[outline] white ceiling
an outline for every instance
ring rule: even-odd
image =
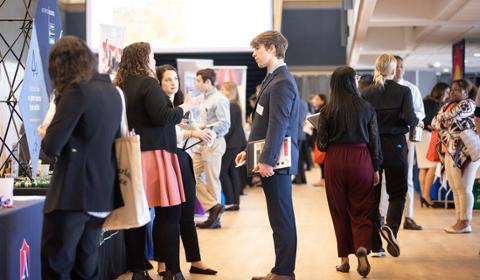
[[[450,71],[452,60],[451,55],[453,43],[463,39],[467,39],[466,52],[466,70],[478,71],[480,67],[480,57],[475,57],[474,53],[480,53],[480,0],[357,0],[354,12],[355,24],[353,30],[351,43],[347,55],[349,64],[357,68],[371,69],[377,56],[382,53],[398,54],[404,57],[406,66],[410,69],[434,69],[438,71]]]

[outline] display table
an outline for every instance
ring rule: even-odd
[[[0,209],[0,247],[2,251],[0,255],[0,279],[28,279],[32,280],[41,279],[41,266],[40,261],[41,237],[43,218],[43,209],[44,199],[25,197],[19,198],[14,196],[14,208],[6,209]],[[100,279],[110,280],[116,278],[126,271],[126,259],[123,232],[120,231],[103,242],[99,250],[99,265]],[[106,232],[105,236],[110,236],[112,232]],[[22,278],[22,272],[29,277]]]
[[[24,279],[21,275],[28,275],[28,279],[32,280],[41,279],[40,251],[41,247],[41,233],[43,218],[42,212],[43,208],[44,200],[42,199],[19,201],[14,196],[14,208],[4,209],[0,209],[0,247],[2,251],[0,255],[0,279]]]

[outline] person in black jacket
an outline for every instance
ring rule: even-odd
[[[177,148],[176,151],[181,171],[186,201],[182,203],[181,209],[180,226],[180,233],[187,261],[191,263],[190,273],[213,275],[218,272],[209,268],[201,259],[200,251],[196,227],[194,220],[196,193],[196,183],[192,160],[188,150],[183,150],[188,147],[187,145],[191,137],[197,141],[212,141],[215,136],[213,132],[207,128],[200,130],[187,130],[184,126],[176,125]],[[173,66],[166,64],[156,68],[156,74],[163,91],[175,108],[184,102],[184,95],[180,88],[177,71]],[[157,271],[160,276],[165,275],[165,250],[160,250],[157,255],[158,261]]]
[[[374,226],[372,238],[372,252],[383,252],[382,243],[379,234],[387,241],[387,251],[396,258],[400,255],[400,249],[396,239],[405,206],[405,197],[407,190],[408,163],[407,158],[407,147],[405,135],[409,130],[409,126],[416,126],[419,121],[416,117],[413,108],[412,96],[409,88],[401,85],[392,80],[396,67],[396,60],[394,56],[389,54],[382,54],[376,59],[374,77],[374,84],[364,90],[363,97],[376,109],[383,157],[383,163],[380,170],[380,175],[385,171],[386,183],[386,189],[389,196],[389,205],[385,224],[380,227],[380,220],[379,207],[381,191],[380,187],[375,188],[374,210],[372,215]]]
[[[114,150],[114,141],[119,134],[122,109],[121,99],[118,92],[111,82],[109,76],[96,73],[96,61],[94,56],[82,40],[73,36],[65,36],[54,44],[50,52],[48,70],[56,96],[56,112],[48,128],[40,126],[39,131],[41,136],[45,133],[42,143],[42,148],[46,155],[57,160],[45,201],[41,253],[42,279],[98,279],[98,244],[104,219],[114,208],[121,206],[121,198],[116,178],[116,162]]]
[[[183,115],[195,106],[199,105],[203,100],[203,96],[196,97],[186,96],[183,104],[174,108],[161,88],[155,72],[155,60],[149,44],[145,42],[136,42],[124,48],[119,68],[114,82],[124,91],[127,107],[127,118],[130,129],[134,129],[140,136],[143,181],[149,207],[155,208],[155,216],[153,227],[154,258],[158,260],[164,258],[167,270],[162,279],[184,280],[184,278],[180,270],[179,257],[179,246],[180,238],[179,227],[181,212],[181,206],[185,199],[182,176],[176,151],[176,136],[175,125],[181,122]],[[125,235],[127,255],[127,267],[133,272],[132,280],[150,279],[146,270],[150,268],[150,264],[146,259],[144,254],[146,225],[138,228],[126,230]]]
[[[337,266],[337,271],[348,272],[350,267],[348,258],[348,254],[356,254],[358,261],[358,273],[365,277],[370,273],[370,267],[367,258],[371,245],[372,222],[370,217],[373,207],[373,186],[379,183],[379,172],[382,158],[375,110],[370,104],[361,98],[355,81],[356,73],[352,68],[345,66],[336,69],[332,75],[330,83],[331,91],[331,101],[320,112],[317,143],[319,150],[326,151],[325,166],[325,184],[328,203],[336,234],[338,255],[341,259],[341,265]]]
[[[228,211],[234,211],[239,210],[240,200],[240,194],[242,187],[242,181],[240,171],[239,169],[235,167],[235,158],[238,153],[245,148],[247,144],[243,126],[242,112],[239,104],[238,93],[238,89],[236,84],[232,82],[225,82],[222,85],[220,90],[225,97],[227,97],[230,103],[230,120],[231,124],[228,133],[225,135],[225,139],[227,147],[222,159],[220,178],[223,192],[225,196],[226,203],[225,210]]]

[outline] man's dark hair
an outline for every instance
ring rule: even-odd
[[[207,69],[202,69],[197,72],[196,75],[197,76],[201,76],[201,77],[204,83],[205,82],[210,79],[212,86],[215,86],[216,78],[216,74],[214,70],[209,68],[205,68]]]

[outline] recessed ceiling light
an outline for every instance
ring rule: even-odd
[[[438,62],[434,62],[432,65],[436,68],[439,68],[441,65],[441,63],[437,61]]]
[[[445,73],[447,73],[451,71],[447,68],[444,68],[443,71]]]
[[[474,57],[480,57],[480,53],[474,53]]]

